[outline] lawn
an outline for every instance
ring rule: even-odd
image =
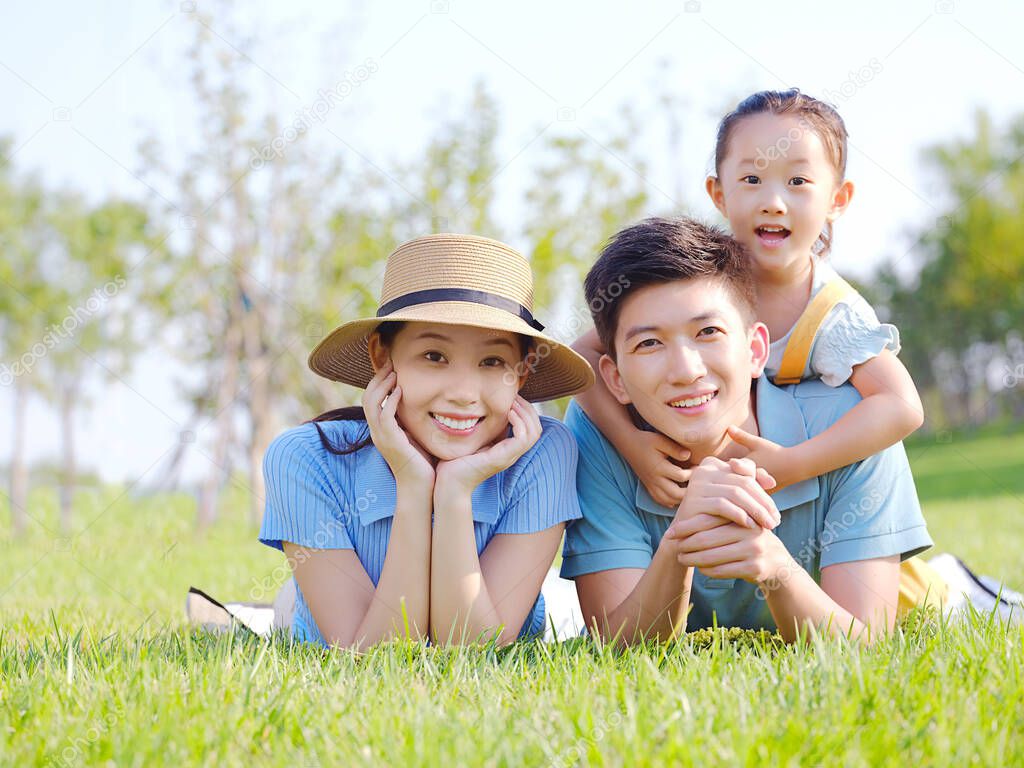
[[[1024,629],[1007,629],[983,616],[956,626],[919,620],[872,649],[860,650],[831,641],[786,648],[773,639],[704,632],[664,645],[617,652],[582,641],[453,650],[390,643],[361,656],[257,639],[242,633],[218,637],[192,631],[183,623],[184,594],[191,583],[230,599],[265,599],[280,579],[281,556],[257,544],[237,492],[227,497],[222,521],[201,538],[192,532],[193,501],[185,496],[135,497],[110,489],[80,493],[76,509],[78,532],[68,539],[56,536],[55,498],[43,488],[32,497],[33,526],[25,539],[0,538],[0,763],[14,765],[360,765],[555,765],[838,764],[1024,764]],[[952,551],[979,570],[1024,588],[1024,437],[992,431],[971,437],[952,434],[907,446],[937,551]]]

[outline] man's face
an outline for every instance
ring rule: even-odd
[[[716,454],[725,440],[727,426],[734,425],[748,429],[753,420],[750,404],[751,380],[761,375],[768,353],[768,331],[762,323],[748,325],[729,290],[718,280],[700,278],[647,286],[629,295],[623,302],[615,334],[616,361],[605,355],[600,362],[601,375],[612,392],[622,404],[632,403],[643,418],[657,430],[693,451],[693,460]]]

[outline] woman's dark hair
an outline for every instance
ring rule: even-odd
[[[835,172],[837,184],[844,180],[848,153],[846,127],[840,115],[831,105],[805,94],[794,88],[784,91],[760,91],[749,96],[723,118],[718,127],[715,151],[715,173],[720,176],[720,169],[728,150],[729,139],[736,125],[744,118],[758,114],[795,115],[800,119],[801,126],[813,130],[822,142]],[[832,224],[827,222],[816,243],[813,252],[819,256],[826,256],[832,243]]]
[[[330,453],[336,455],[347,455],[360,450],[373,443],[366,425],[357,440],[349,445],[339,446],[332,444],[318,422],[337,421],[365,421],[365,410],[360,406],[349,406],[327,411],[303,423],[313,423],[318,433],[322,446]],[[398,333],[406,324],[401,321],[384,321],[373,331],[380,335],[381,344],[386,347],[390,347]],[[533,347],[533,338],[517,333],[520,344],[521,352],[524,359]]]
[[[609,355],[616,359],[614,341],[623,302],[629,295],[646,286],[704,278],[720,281],[731,294],[742,317],[749,323],[754,323],[756,302],[755,286],[749,259],[742,245],[722,230],[689,218],[670,219],[653,217],[621,230],[606,245],[585,279],[584,291],[597,333]]]
[[[365,421],[365,410],[360,406],[348,406],[327,411],[303,423],[313,423],[318,433],[322,446],[330,453],[337,455],[347,455],[355,452],[372,444],[368,427],[364,427],[363,431],[355,442],[345,446],[336,446],[332,444],[317,422],[336,421]],[[391,346],[397,334],[404,326],[404,322],[386,321],[376,327],[374,332],[379,333],[381,343],[385,346]]]

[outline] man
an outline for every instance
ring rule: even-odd
[[[586,279],[585,293],[604,351],[596,365],[608,389],[642,427],[655,430],[689,450],[692,472],[678,510],[657,505],[632,470],[574,401],[565,418],[579,445],[578,487],[583,515],[567,532],[561,576],[575,580],[583,614],[592,632],[627,643],[712,625],[776,629],[789,641],[810,627],[867,641],[894,627],[901,561],[931,546],[902,444],[866,460],[768,494],[775,482],[744,457],[748,450],[730,437],[730,426],[789,447],[825,430],[859,401],[856,390],[847,384],[833,389],[816,380],[779,389],[761,375],[770,346],[766,326],[756,321],[752,276],[743,250],[731,237],[692,220],[649,219],[618,233],[604,250]]]

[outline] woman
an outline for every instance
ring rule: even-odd
[[[363,648],[394,637],[430,638],[433,642],[467,642],[496,635],[499,644],[544,631],[544,607],[539,588],[554,558],[565,523],[580,516],[575,484],[577,455],[573,438],[558,420],[538,416],[529,403],[575,394],[593,384],[593,372],[582,357],[543,334],[532,314],[532,277],[527,259],[503,243],[475,236],[444,234],[421,237],[401,245],[388,259],[377,316],[347,322],[328,335],[310,354],[309,367],[326,378],[365,388],[361,408],[335,409],[281,435],[270,445],[263,463],[268,499],[259,540],[285,551],[298,588],[292,630],[295,637],[332,646]]]

